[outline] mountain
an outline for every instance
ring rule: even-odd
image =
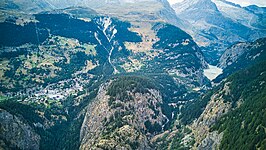
[[[265,15],[266,8],[264,7],[259,7],[255,5],[252,5],[245,7],[246,10],[254,13],[260,15]]]
[[[238,43],[228,48],[221,57],[219,63],[218,67],[222,68],[222,73],[215,78],[215,79],[211,81],[216,84],[211,92],[207,92],[204,96],[199,99],[185,105],[180,116],[182,122],[186,124],[191,124],[195,118],[199,117],[201,113],[204,109],[209,100],[214,93],[212,92],[215,91],[223,91],[221,86],[224,82],[228,80],[228,78],[237,72],[248,68],[252,66],[255,67],[260,65],[255,65],[265,61],[265,42],[266,44],[265,38],[262,38],[252,42],[244,42]]]
[[[224,0],[194,0],[192,1],[186,0],[184,1],[173,5],[178,17],[190,23],[193,28],[181,28],[190,33],[198,44],[203,47],[205,56],[213,63],[217,63],[218,59],[227,47],[240,41],[252,41],[264,36],[266,35],[265,28],[264,11],[259,11],[258,13],[248,10],[248,9]],[[259,8],[263,10],[265,9]]]
[[[199,149],[239,149],[237,148],[246,149],[264,149],[266,145],[265,146],[266,133],[264,129],[265,123],[265,101],[265,72],[265,61],[264,61],[237,72],[230,76],[218,87],[212,91],[214,93],[207,96],[209,101],[201,115],[191,126],[192,132],[195,136],[196,144]]]
[[[12,14],[14,9],[14,12],[20,11],[20,13],[39,13],[43,11],[52,11],[58,9],[64,9],[68,7],[82,7],[89,8],[95,10],[100,14],[107,16],[119,18],[119,19],[132,22],[145,21],[147,20],[157,22],[166,22],[174,25],[179,27],[183,27],[188,26],[188,23],[180,19],[176,16],[175,12],[168,2],[167,0],[105,0],[100,3],[96,0],[76,0],[72,1],[62,0],[61,1],[55,0],[39,0],[30,2],[24,1],[4,0],[6,1],[2,1],[0,6],[2,13],[6,14]],[[8,15],[4,15],[2,19],[4,21]]]
[[[246,42],[238,43],[234,45],[227,49],[223,55],[221,57],[218,66],[222,68],[223,68],[223,73],[217,77],[217,78],[213,81],[218,82],[230,75],[237,70],[243,69],[249,66],[265,60],[266,57],[265,50],[266,39],[264,37],[253,42]]]
[[[264,119],[265,107],[264,103],[265,91],[264,81],[265,77],[265,37],[249,42],[243,42],[246,35],[255,38],[252,32],[262,35],[264,8],[253,6],[243,8],[238,5],[224,1],[195,0],[186,2],[179,11],[191,19],[186,20],[178,17],[175,11],[166,0],[108,0],[99,2],[95,0],[75,0],[71,1],[47,0],[25,1],[5,0],[0,2],[1,6],[0,29],[0,149],[10,150],[14,149],[53,150],[102,149],[156,149],[160,150],[173,149],[235,149],[247,147],[251,149],[264,149],[265,145]],[[213,66],[207,63],[206,58],[211,62],[218,61],[206,53],[206,48],[198,45],[200,38],[194,35],[204,32],[191,23],[193,19],[215,28],[211,28],[212,33],[208,37],[217,36],[216,40],[210,40],[214,44],[224,47],[230,44],[229,40],[234,39],[236,43],[227,47],[219,61],[218,66]],[[241,16],[233,14],[239,11],[243,14],[253,16],[249,23],[245,20],[251,16],[236,19]],[[216,75],[215,69],[223,73],[211,82],[208,78]],[[231,4],[234,9],[227,10]],[[186,29],[192,36],[186,32],[181,29]],[[222,23],[223,28],[219,27]]]
[[[179,105],[183,105],[196,97],[209,86],[209,81],[203,74],[203,69],[208,67],[200,49],[191,36],[177,27],[160,20],[157,14],[151,14],[147,16],[148,12],[141,13],[137,11],[125,10],[130,14],[119,17],[106,16],[93,9],[82,7],[69,7],[65,9],[59,9],[33,14],[28,14],[12,11],[6,11],[5,19],[0,24],[1,38],[0,42],[1,48],[0,56],[1,66],[0,80],[1,98],[0,107],[8,114],[19,117],[29,130],[15,129],[11,126],[3,129],[12,129],[12,135],[22,132],[30,132],[30,135],[21,134],[18,138],[14,136],[9,137],[5,136],[8,131],[1,138],[4,147],[24,149],[23,139],[36,139],[37,143],[30,141],[28,146],[34,149],[77,149],[87,149],[92,139],[94,147],[111,148],[113,143],[121,148],[152,148],[156,145],[151,139],[169,128],[174,121],[179,111]],[[86,125],[93,129],[97,127],[97,135],[92,136]],[[131,117],[130,113],[139,114],[132,120],[126,118]],[[108,115],[98,109],[109,110]],[[3,121],[0,126],[6,126],[8,122]],[[129,19],[124,19],[129,16],[136,16]],[[203,91],[193,90],[197,87]],[[134,134],[128,139],[130,133]],[[120,145],[118,141],[123,141]],[[9,121],[14,122],[18,119]]]
[[[81,142],[80,149],[95,149],[99,148],[106,149],[151,149],[151,144],[148,138],[151,136],[162,131],[167,117],[164,115],[160,106],[164,102],[161,94],[152,82],[142,77],[133,77],[129,76],[115,79],[112,81],[105,84],[100,87],[95,103],[89,106],[81,129]]]

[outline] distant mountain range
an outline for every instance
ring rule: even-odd
[[[170,5],[167,0],[107,0],[100,3],[95,0],[81,0],[69,1],[65,0],[61,1],[55,0],[38,0],[33,2],[25,1],[4,0],[0,3],[3,10],[20,10],[23,12],[34,12],[49,11],[55,9],[60,9],[68,7],[79,6],[92,8],[101,14],[110,15],[127,20],[135,19],[128,14],[130,10],[134,11],[133,9],[143,10],[142,13],[146,13],[146,17],[153,13],[161,19],[182,29],[191,35],[198,45],[201,46],[208,62],[215,64],[217,63],[219,58],[225,50],[228,47],[240,41],[244,42],[247,41],[252,41],[262,37],[266,36],[266,21],[265,16],[266,8],[260,7],[254,5],[246,7],[241,7],[241,6],[225,0],[185,0],[180,3]],[[139,19],[146,19],[145,18],[136,18]]]
[[[266,8],[261,8],[256,6],[242,7],[239,5],[234,4],[225,0],[187,0],[173,5],[178,17],[187,22],[191,25],[186,28],[181,28],[190,33],[198,44],[203,47],[203,51],[210,62],[216,63],[218,59],[225,49],[229,46],[237,42],[242,41],[252,41],[256,39],[261,37],[266,36],[266,25],[265,14]]]

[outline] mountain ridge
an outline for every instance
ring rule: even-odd
[[[246,7],[240,7],[239,5],[235,5],[226,1],[214,0],[196,0],[192,1],[183,1],[181,4],[179,3],[172,5],[172,6],[176,11],[178,17],[189,22],[193,28],[181,28],[190,33],[199,45],[202,46],[204,53],[207,58],[212,58],[212,63],[217,63],[218,58],[219,58],[226,48],[235,43],[241,41],[252,41],[266,35],[263,17],[262,18],[261,14],[252,13],[246,10]]]
[[[3,15],[0,19],[0,149],[66,150],[89,149],[131,149],[144,150],[148,149],[163,150],[186,149],[213,149],[264,148],[266,136],[264,119],[265,109],[265,50],[266,38],[260,38],[247,43],[254,38],[263,36],[265,10],[256,6],[242,7],[223,0],[202,0],[184,1],[184,6],[177,14],[166,0],[107,0],[100,3],[96,0],[67,1],[51,0],[24,1],[12,0],[5,0],[0,2],[1,6],[0,11]],[[217,70],[221,73],[218,77],[214,77]],[[209,65],[217,62],[217,66]]]

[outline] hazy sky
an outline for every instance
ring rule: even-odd
[[[235,2],[233,3],[240,4],[242,6],[246,6],[250,5],[255,4],[259,6],[263,6],[266,7],[266,0],[226,0],[228,1]],[[172,4],[177,2],[181,2],[184,0],[167,0]]]

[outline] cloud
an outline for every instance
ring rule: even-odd
[[[240,4],[242,6],[254,5],[254,4],[259,6],[266,7],[266,0],[226,0],[237,4]],[[168,0],[170,4],[179,3],[177,2],[181,2],[184,0]]]

